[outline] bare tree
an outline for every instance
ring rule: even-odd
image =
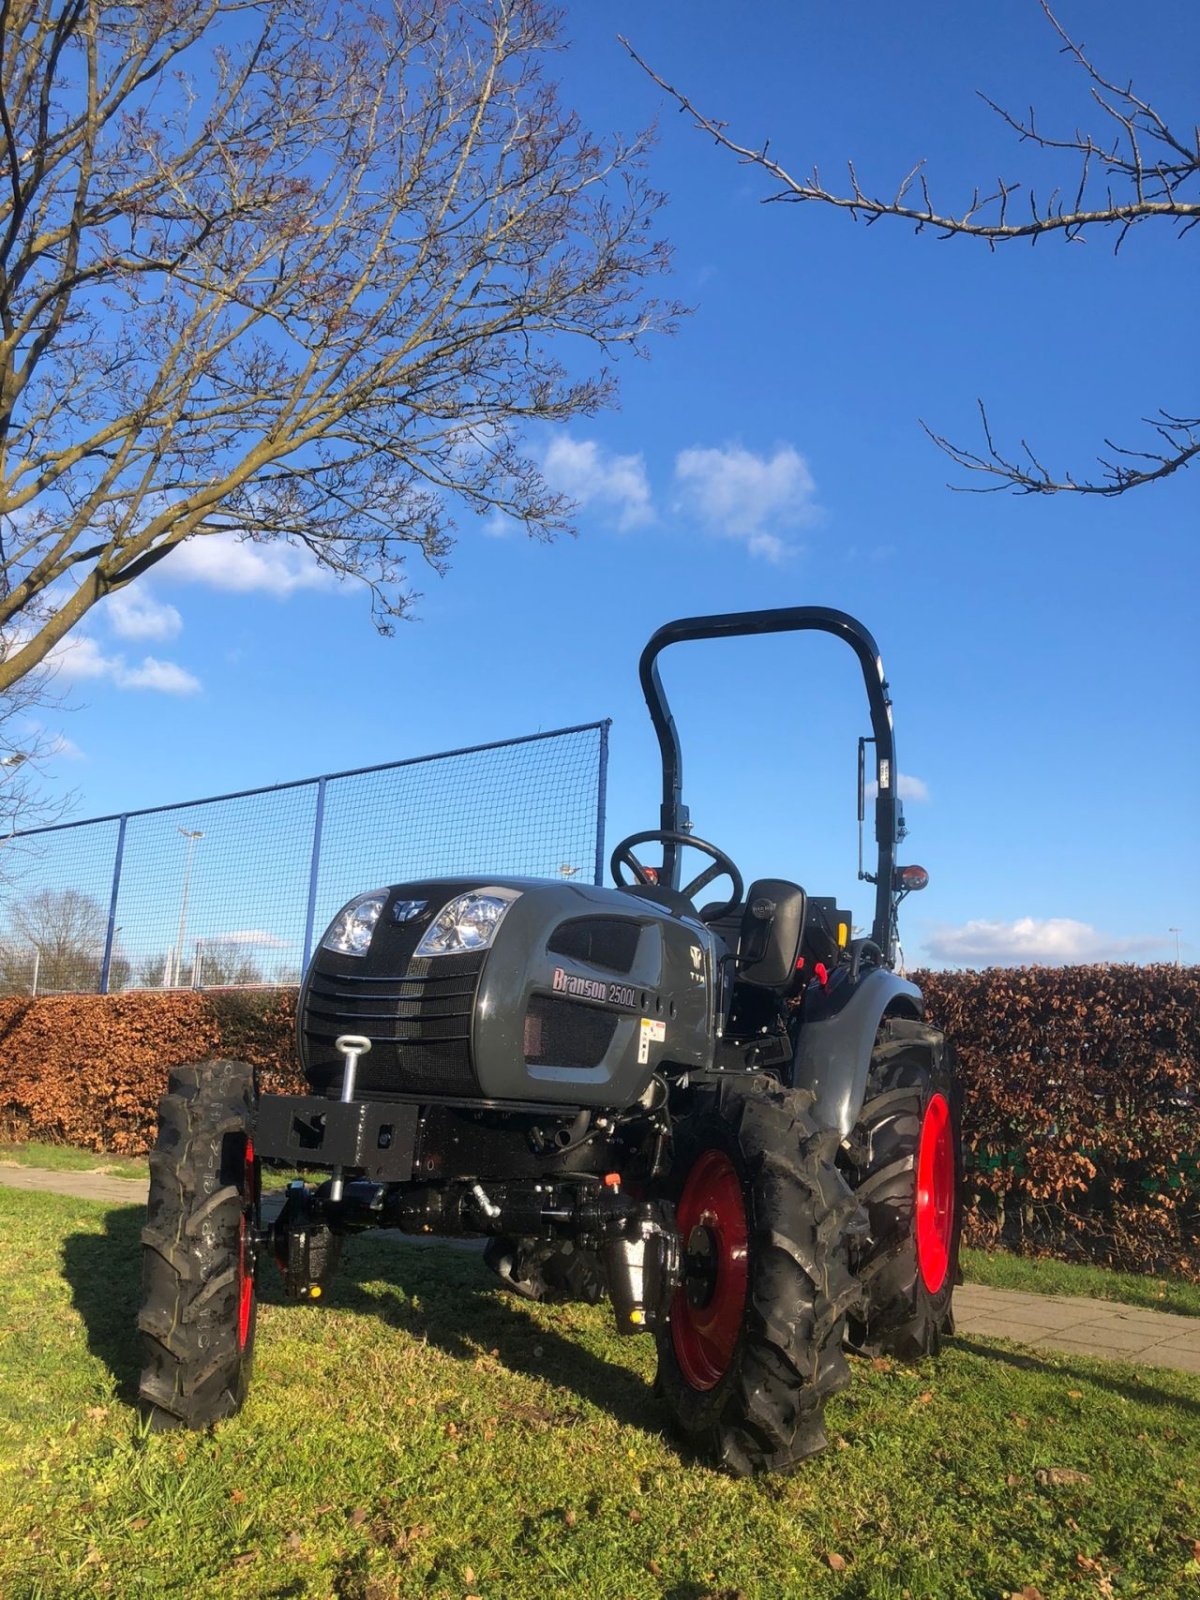
[[[36,953],[36,985],[39,993],[86,992],[98,989],[107,929],[107,913],[94,898],[73,889],[57,890],[44,889],[7,908],[7,927],[0,937],[0,993],[28,993],[32,986]],[[114,958],[110,981],[111,988],[123,988],[129,977],[129,964],[119,952]]]
[[[52,686],[53,673],[37,668],[19,679],[0,699],[0,883],[12,880],[14,859],[30,855],[31,845],[14,838],[20,831],[56,823],[75,802],[74,792],[55,795],[44,787],[45,765],[61,751],[63,739],[46,729],[41,719],[48,709],[62,705]],[[6,654],[6,642],[0,634],[0,660]]]
[[[1085,74],[1104,129],[1100,135],[1078,130],[1060,135],[1045,130],[1032,107],[1026,116],[1014,115],[980,94],[1020,140],[1076,159],[1074,180],[1067,193],[1057,186],[1040,197],[1017,181],[999,180],[993,192],[976,189],[961,210],[940,209],[932,200],[922,160],[907,171],[890,197],[864,189],[852,161],[845,190],[829,189],[815,167],[807,176],[797,176],[770,153],[770,145],[748,146],[733,140],[724,123],[710,118],[644,62],[626,39],[621,41],[637,63],[705,133],[742,162],[762,169],[775,186],[767,201],[781,203],[813,202],[847,211],[855,220],[901,219],[939,239],[963,237],[984,241],[989,246],[1052,235],[1073,243],[1100,229],[1114,229],[1117,250],[1132,227],[1152,221],[1176,226],[1182,236],[1200,220],[1200,128],[1178,136],[1154,107],[1126,84],[1105,76],[1064,28],[1046,0],[1038,0],[1066,55]],[[1016,455],[997,448],[981,401],[983,444],[977,451],[961,447],[922,423],[928,436],[960,465],[998,480],[988,488],[1041,494],[1065,491],[1112,496],[1172,474],[1200,454],[1200,417],[1163,410],[1143,420],[1152,431],[1148,449],[1131,449],[1106,439],[1098,481],[1051,473],[1023,439]]]
[[[649,296],[648,280],[664,268],[668,251],[650,232],[659,200],[638,175],[644,140],[601,146],[561,107],[541,65],[556,45],[556,20],[538,1],[328,0],[4,0],[0,10],[0,560],[1,693],[48,656],[95,604],[149,571],[183,541],[220,532],[305,546],[330,571],[366,581],[383,630],[411,603],[402,568],[408,548],[440,568],[450,546],[455,505],[508,514],[542,537],[566,526],[569,503],[550,492],[522,442],[531,423],[589,414],[613,398],[608,358],[670,323],[673,311]]]

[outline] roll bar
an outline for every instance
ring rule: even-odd
[[[809,630],[826,632],[847,642],[860,660],[869,706],[876,760],[875,835],[878,849],[876,874],[864,876],[875,885],[876,893],[872,939],[884,953],[888,966],[895,964],[896,846],[901,833],[901,817],[896,792],[897,774],[890,698],[878,648],[870,632],[852,616],[831,608],[802,606],[679,619],[658,628],[642,652],[638,673],[660,747],[663,773],[661,828],[669,832],[690,831],[689,812],[682,799],[682,758],[677,728],[668,706],[656,659],[668,645],[695,640]],[[679,846],[665,842],[663,872],[665,883],[678,890],[680,874]]]

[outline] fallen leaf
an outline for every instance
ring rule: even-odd
[[[1024,1585],[1020,1590],[1011,1592],[1010,1600],[1044,1600],[1042,1593],[1035,1585]]]
[[[642,1513],[634,1507],[628,1513],[628,1519],[630,1523],[636,1524],[640,1523],[643,1519]]]
[[[230,1493],[229,1497],[231,1501],[236,1504],[240,1504],[244,1502],[246,1498],[245,1492],[239,1489],[233,1489]]]
[[[149,1517],[139,1517],[132,1520],[128,1525],[131,1531],[140,1531],[149,1525]]]
[[[1068,1397],[1074,1400],[1078,1400],[1083,1398],[1083,1392],[1078,1390],[1067,1391]]]
[[[1074,1469],[1063,1467],[1049,1467],[1035,1470],[1034,1478],[1038,1483],[1044,1485],[1062,1485],[1092,1482],[1091,1475]]]
[[[469,1566],[463,1570],[463,1580],[468,1586],[473,1585],[476,1581],[476,1574],[473,1568]]]
[[[106,1418],[108,1414],[108,1408],[103,1406],[87,1407],[84,1414],[91,1420],[96,1421],[100,1421]]]
[[[663,1569],[660,1563],[652,1557],[647,1562],[647,1569],[654,1577],[661,1577],[663,1574]]]
[[[284,1542],[290,1550],[297,1551],[301,1549],[303,1541],[300,1535],[297,1531],[291,1531]]]
[[[824,1559],[832,1571],[839,1572],[845,1570],[847,1563],[846,1558],[835,1552],[826,1552]]]
[[[356,1507],[351,1512],[348,1519],[349,1523],[352,1527],[359,1527],[365,1522],[368,1514],[366,1508],[360,1507]]]
[[[232,1558],[234,1566],[244,1566],[254,1562],[257,1558],[258,1552],[256,1549],[235,1554]]]
[[[564,1519],[565,1525],[569,1528],[573,1528],[576,1526],[578,1519],[576,1511],[572,1508],[568,1508],[564,1514]]]
[[[930,1403],[934,1397],[932,1391],[926,1391],[918,1396],[918,1403],[925,1404]]]

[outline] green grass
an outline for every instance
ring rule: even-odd
[[[59,1172],[90,1173],[133,1180],[147,1181],[149,1176],[148,1164],[144,1158],[125,1157],[37,1141],[21,1142],[0,1142],[0,1165],[11,1165]],[[266,1190],[281,1187],[302,1174],[289,1168],[272,1167],[263,1170],[263,1185]]]
[[[617,1339],[602,1308],[528,1306],[501,1293],[474,1254],[361,1237],[348,1243],[342,1274],[319,1307],[283,1304],[271,1287],[259,1321],[257,1377],[244,1413],[207,1434],[143,1435],[130,1402],[137,1376],[138,1210],[0,1189],[0,1592],[7,1600],[295,1597],[347,1600],[540,1600],[581,1595],[602,1600],[1002,1600],[1032,1584],[1048,1600],[1181,1600],[1200,1591],[1200,1380],[962,1339],[919,1368],[855,1361],[853,1386],[828,1408],[832,1447],[788,1478],[736,1483],[678,1454],[650,1390],[654,1356],[648,1339]],[[1053,1467],[1086,1476],[1053,1481]]]
[[[1176,1279],[1109,1271],[1096,1266],[1063,1263],[1055,1260],[1025,1258],[1002,1252],[962,1250],[962,1264],[966,1281],[991,1287],[1038,1293],[1096,1298],[1185,1315],[1200,1316],[1200,1285]]]
[[[1200,1286],[1179,1280],[1112,1272],[1098,1267],[1019,1257],[1005,1252],[962,1251],[962,1259],[966,1281],[992,1287],[1038,1293],[1082,1296],[1200,1317]],[[0,1163],[71,1172],[95,1172],[110,1176],[146,1180],[149,1172],[145,1160],[102,1154],[62,1145],[31,1141],[26,1143],[0,1142]],[[301,1174],[280,1168],[264,1170],[263,1179],[265,1189],[279,1188]]]
[[[37,1141],[22,1142],[0,1142],[0,1163],[56,1171],[101,1173],[105,1175],[144,1181],[148,1178],[148,1168],[144,1159],[130,1158]]]

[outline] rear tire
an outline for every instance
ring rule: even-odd
[[[808,1114],[810,1093],[784,1090],[773,1080],[751,1079],[703,1093],[696,1110],[676,1123],[671,1190],[680,1224],[686,1279],[673,1298],[669,1325],[657,1335],[659,1361],[656,1388],[686,1440],[737,1476],[789,1469],[826,1444],[822,1412],[827,1398],[850,1382],[843,1349],[846,1314],[860,1296],[848,1264],[848,1239],[862,1224],[858,1206],[834,1164],[837,1133],[819,1130]]]
[[[139,1319],[146,1359],[138,1390],[144,1411],[153,1428],[202,1428],[241,1409],[252,1371],[257,1304],[255,1289],[255,1240],[260,1220],[260,1173],[252,1138],[256,1100],[251,1066],[238,1061],[214,1061],[174,1069],[160,1104],[158,1137],[149,1161],[151,1174],[147,1224],[143,1231],[143,1301]]]
[[[872,1057],[863,1112],[850,1137],[850,1182],[869,1219],[869,1233],[854,1254],[855,1267],[865,1292],[865,1315],[850,1320],[850,1346],[864,1353],[911,1360],[938,1353],[943,1336],[953,1333],[952,1296],[957,1281],[962,1209],[961,1095],[951,1048],[940,1031],[916,1020],[892,1018],[882,1024]]]

